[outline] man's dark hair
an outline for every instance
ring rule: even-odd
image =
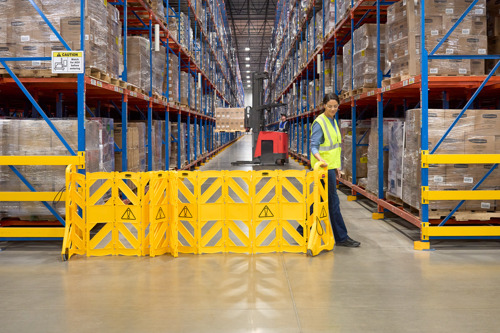
[[[286,118],[286,114],[282,113],[281,116],[281,117],[285,116]]]
[[[334,100],[338,102],[340,105],[340,100],[337,94],[333,93],[328,93],[324,96],[323,100],[323,104],[326,105],[330,100]]]

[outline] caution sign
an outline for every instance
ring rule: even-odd
[[[79,51],[69,51],[65,52],[57,51],[52,51],[52,73],[69,74],[75,74],[84,73],[84,61],[83,52]]]
[[[259,218],[263,218],[274,217],[273,213],[271,211],[267,205],[262,209],[262,210],[259,215]]]
[[[178,217],[183,218],[191,218],[193,217],[188,208],[186,207],[188,206],[184,206],[184,207],[181,211]]]
[[[123,220],[128,220],[132,221],[136,220],[136,218],[131,209],[129,207],[124,213],[121,218]]]
[[[163,207],[160,207],[156,215],[156,220],[164,219],[166,217],[162,208]]]
[[[325,207],[323,206],[320,216],[320,218],[324,218],[328,216],[327,215]]]

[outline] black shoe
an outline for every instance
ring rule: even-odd
[[[354,240],[349,237],[344,241],[335,244],[339,246],[350,247],[355,248],[360,246],[360,242]]]

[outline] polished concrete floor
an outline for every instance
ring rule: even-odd
[[[60,261],[60,242],[0,243],[0,332],[344,332],[500,332],[500,242],[434,242],[435,252],[415,252],[412,243],[418,236],[418,230],[395,218],[376,222],[370,218],[372,208],[368,202],[348,202],[341,192],[341,206],[351,237],[362,242],[360,249],[338,248],[313,258],[295,254],[238,255],[234,254],[194,255],[150,257],[74,257],[68,262]],[[223,167],[234,158],[241,159],[249,139],[244,138],[212,160],[204,169]]]

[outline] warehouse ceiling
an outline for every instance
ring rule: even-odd
[[[271,42],[272,31],[275,18],[277,0],[226,0],[226,9],[228,18],[228,22],[232,33],[232,44],[235,50],[240,66],[244,88],[248,89],[247,76],[251,76],[251,73],[264,70],[265,62],[268,55]]]

